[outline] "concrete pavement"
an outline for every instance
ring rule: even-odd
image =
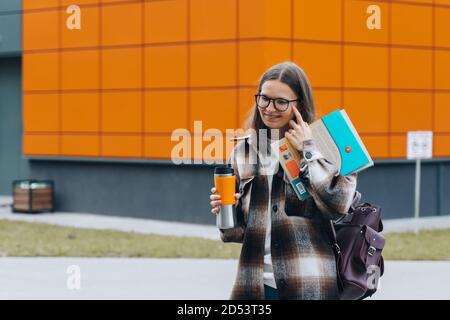
[[[237,260],[189,259],[149,259],[107,258],[0,258],[0,299],[108,299],[194,300],[205,300],[228,299],[236,272]],[[450,262],[387,261],[385,274],[381,279],[381,287],[372,299],[450,299]]]

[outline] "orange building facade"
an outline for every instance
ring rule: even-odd
[[[239,128],[251,107],[260,75],[271,65],[287,60],[294,61],[306,71],[313,87],[318,118],[340,107],[346,110],[374,159],[404,158],[406,154],[406,132],[417,130],[432,130],[434,134],[434,157],[450,157],[450,8],[450,0],[385,1],[343,0],[310,1],[304,0],[155,0],[148,1],[90,0],[24,0],[23,5],[23,153],[29,157],[59,157],[145,159],[170,159],[172,147],[178,142],[171,141],[171,133],[179,127],[194,131],[194,121],[202,121],[202,129],[217,128],[221,130]],[[68,24],[76,12],[71,5],[78,5],[80,29],[69,29]],[[369,28],[368,23],[374,16],[373,5],[380,23],[378,30]]]

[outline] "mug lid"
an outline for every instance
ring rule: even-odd
[[[217,174],[234,174],[234,171],[232,167],[230,166],[222,165],[224,166],[219,166],[215,167],[215,169],[214,173]]]

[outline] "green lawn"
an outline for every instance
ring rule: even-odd
[[[66,256],[74,257],[78,256],[91,257],[128,257],[187,258],[238,258],[240,250],[240,245],[192,237],[178,237],[140,234],[136,233],[105,230],[79,229],[45,224],[14,221],[0,220],[0,256]],[[392,233],[386,234],[386,245],[383,254],[386,259],[397,260],[450,260],[450,229],[444,230],[420,232],[417,236],[413,233]]]
[[[442,229],[444,230],[422,231],[417,234],[409,232],[407,233],[389,233],[385,235],[386,241],[385,249],[383,251],[383,255],[386,259],[395,260],[450,260],[450,229]]]
[[[64,257],[68,256],[75,257],[138,257],[177,258],[181,257],[198,258],[234,258],[239,256],[240,244],[226,244],[219,241],[190,237],[177,237],[154,235],[149,235],[118,231],[85,229],[57,226],[47,224],[0,220],[0,256],[49,256]]]

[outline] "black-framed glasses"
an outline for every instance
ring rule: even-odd
[[[299,99],[292,100],[288,100],[283,98],[270,98],[264,95],[259,94],[255,94],[255,99],[256,103],[259,108],[264,109],[268,107],[271,101],[273,101],[273,104],[276,110],[283,112],[287,110],[291,102],[299,101]]]

